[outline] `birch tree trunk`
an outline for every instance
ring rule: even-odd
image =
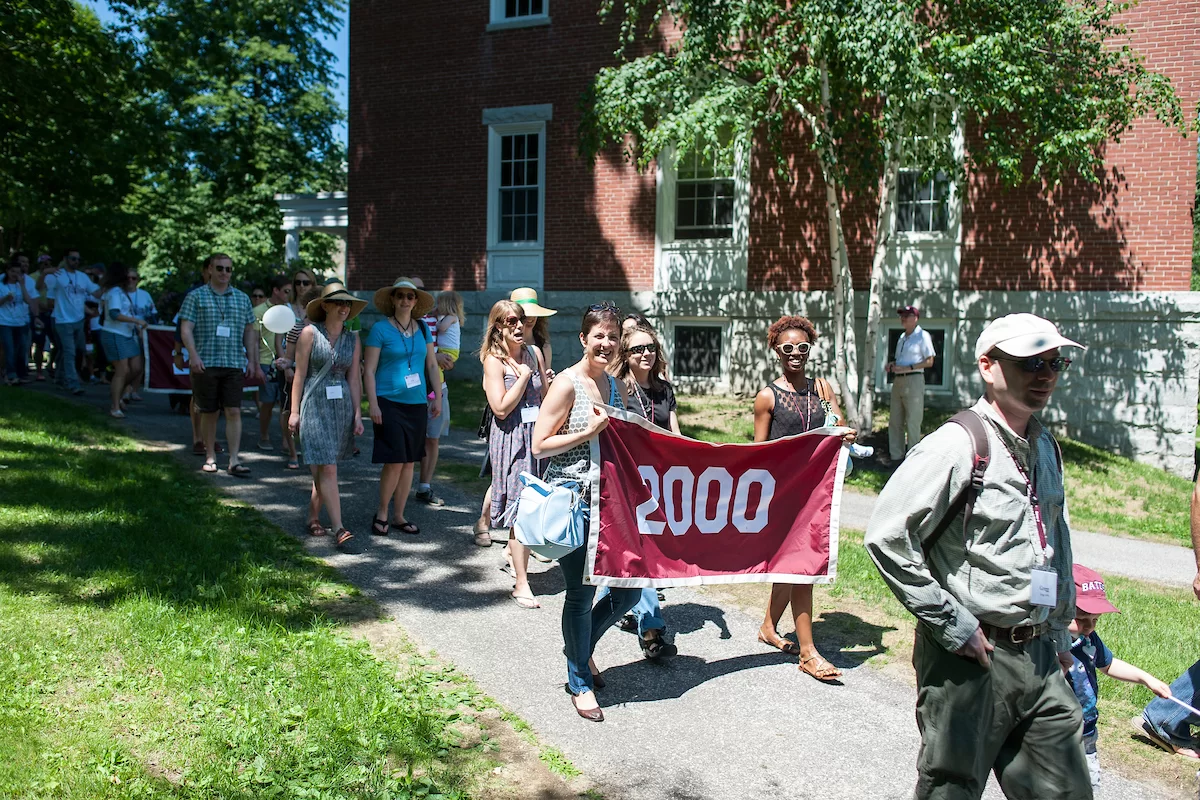
[[[851,423],[861,431],[870,432],[873,421],[875,380],[877,360],[877,343],[882,314],[882,294],[887,253],[894,230],[894,210],[902,133],[898,133],[888,145],[880,189],[874,253],[870,278],[866,333],[864,343],[863,375],[861,400],[858,416]]]

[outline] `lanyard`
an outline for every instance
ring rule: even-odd
[[[416,350],[415,345],[416,322],[410,318],[410,324],[413,325],[413,332],[406,334],[406,329],[402,328],[394,315],[388,319],[390,319],[397,331],[401,335],[401,339],[405,344],[405,362],[411,371],[413,369],[411,361]]]
[[[220,323],[223,328],[225,324],[226,298],[232,297],[232,292],[228,291],[223,294],[218,294],[210,288],[212,287],[206,284],[206,288],[214,299],[214,306],[217,307],[220,317]]]
[[[1041,551],[1047,565],[1053,557],[1053,548],[1048,545],[1042,516],[1036,489],[1036,467],[1033,478],[1023,467],[1006,443],[1004,444],[1016,468],[1027,486],[1027,494],[1032,507],[1040,543]],[[1031,456],[1036,455],[1032,444],[1031,446]]]

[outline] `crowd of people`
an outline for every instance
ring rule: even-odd
[[[1133,725],[1159,747],[1185,757],[1200,758],[1191,729],[1200,719],[1171,699],[1194,703],[1200,662],[1170,686],[1113,655],[1095,631],[1100,615],[1115,612],[1100,575],[1073,562],[1059,445],[1037,418],[1072,362],[1061,349],[1084,347],[1062,335],[1054,323],[1031,314],[1012,314],[990,322],[976,342],[975,359],[984,389],[982,399],[922,440],[907,417],[922,393],[904,392],[890,443],[899,465],[879,497],[864,543],[886,584],[917,620],[914,659],[918,684],[918,797],[979,797],[993,771],[1008,797],[1089,797],[1100,776],[1096,742],[1098,672],[1141,685],[1159,697]],[[217,419],[225,414],[229,474],[245,478],[251,471],[239,458],[242,404],[247,386],[257,386],[259,449],[272,451],[271,417],[279,404],[281,444],[289,470],[305,462],[313,478],[305,528],[311,537],[330,536],[340,552],[362,553],[366,537],[352,532],[340,503],[337,465],[358,454],[364,404],[372,423],[371,462],[379,465],[378,502],[368,526],[372,537],[421,533],[405,513],[410,497],[434,507],[444,504],[432,486],[441,438],[450,430],[446,376],[461,356],[465,318],[462,297],[451,290],[432,295],[416,277],[401,277],[373,293],[380,318],[361,339],[358,316],[369,305],[334,279],[321,284],[306,269],[274,278],[248,296],[233,284],[233,260],[217,253],[204,263],[204,282],[185,295],[177,318],[180,356],[191,376],[194,448],[208,473],[218,471]],[[491,306],[479,346],[486,406],[479,433],[488,443],[481,474],[491,479],[473,533],[476,546],[504,542],[503,567],[512,578],[511,599],[523,610],[541,607],[528,579],[530,550],[512,535],[525,473],[577,487],[583,504],[592,504],[590,475],[596,472],[591,443],[610,423],[604,407],[621,409],[673,434],[680,434],[676,400],[658,333],[648,319],[605,302],[588,307],[579,326],[580,360],[555,371],[547,321],[559,312],[541,305],[532,288],[520,288]],[[70,250],[56,268],[41,256],[34,276],[20,254],[11,261],[0,289],[0,335],[9,383],[27,382],[43,375],[40,357],[31,379],[27,364],[38,333],[50,332],[50,373],[66,390],[79,394],[90,317],[98,318],[99,342],[111,369],[111,414],[120,418],[144,368],[138,334],[158,313],[133,269],[110,263],[98,280],[79,268],[79,252]],[[643,656],[655,660],[673,656],[659,589],[597,588],[585,581],[586,547],[558,558],[566,589],[562,617],[567,692],[578,715],[593,722],[605,719],[595,692],[606,684],[592,656],[599,639],[614,625],[637,634]],[[805,317],[785,316],[770,325],[765,342],[778,363],[778,376],[758,393],[753,403],[754,441],[762,442],[838,426],[845,444],[856,444],[829,382],[809,369],[818,329]],[[758,641],[798,658],[799,669],[818,681],[837,682],[843,673],[820,654],[812,634],[812,584],[774,584],[765,611]],[[899,376],[918,375],[935,356],[910,305],[898,310],[905,332],[887,369]],[[271,332],[266,322],[272,308],[287,305],[294,323],[286,333]],[[1200,489],[1193,499],[1193,537],[1200,565]],[[790,605],[797,641],[779,636],[778,624]]]

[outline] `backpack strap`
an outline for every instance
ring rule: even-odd
[[[990,446],[983,420],[974,412],[969,409],[965,409],[952,416],[947,424],[954,423],[965,429],[971,439],[973,451],[973,461],[970,480],[968,484],[951,504],[933,532],[920,544],[927,559],[938,541],[961,511],[963,515],[964,535],[973,511],[973,505],[983,487],[984,475],[990,462]]]

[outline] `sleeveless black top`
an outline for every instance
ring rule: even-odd
[[[769,386],[775,399],[768,436],[768,440],[799,434],[821,427],[825,420],[825,412],[813,378],[809,378],[801,391],[795,392],[780,388],[772,382]]]

